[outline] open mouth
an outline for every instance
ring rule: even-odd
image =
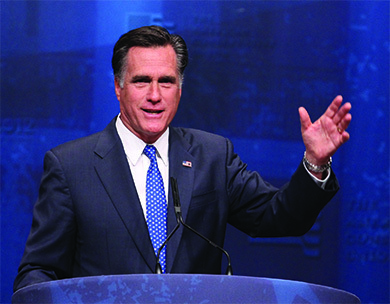
[[[159,114],[163,112],[163,110],[155,110],[143,109],[144,112],[152,114]]]

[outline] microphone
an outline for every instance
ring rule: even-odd
[[[163,243],[158,250],[156,257],[156,262],[155,273],[158,274],[162,274],[162,268],[160,262],[160,258],[161,252],[171,238],[178,229],[180,227],[180,223],[178,218],[176,216],[177,222],[176,226],[174,228]],[[175,209],[175,214],[176,214],[176,210]]]
[[[185,223],[182,217],[181,210],[181,206],[178,188],[177,184],[177,180],[172,177],[170,178],[173,197],[175,212],[178,223],[179,224],[180,223],[185,227],[193,232],[203,239],[211,245],[219,250],[226,256],[228,263],[227,269],[226,271],[226,275],[232,275],[232,269],[230,257],[226,250],[225,250],[213,242]]]

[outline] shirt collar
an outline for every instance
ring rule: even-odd
[[[120,114],[119,114],[116,121],[116,128],[123,145],[125,153],[132,165],[136,165],[140,159],[143,153],[146,143],[139,138],[133,133],[125,126],[120,118]],[[153,145],[155,146],[157,151],[157,155],[161,158],[165,166],[169,165],[168,164],[168,149],[169,127]]]

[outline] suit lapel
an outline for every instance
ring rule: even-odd
[[[189,152],[191,146],[175,128],[170,128],[169,147],[169,176],[177,179],[183,219],[186,219],[192,195],[194,180],[194,172],[196,164],[193,157]],[[182,235],[183,227],[179,229],[168,243],[167,246],[167,271],[170,272],[174,262]],[[168,214],[168,233],[173,230],[177,223],[175,215],[171,187],[169,183]],[[183,162],[189,162],[192,166],[183,165]]]
[[[115,128],[115,118],[102,133],[96,146],[95,153],[98,157],[95,166],[96,171],[112,202],[143,258],[152,271],[154,271],[156,261],[153,249],[148,232],[147,226],[134,183],[122,144]]]
[[[156,261],[147,226],[135,186],[121,141],[116,131],[114,119],[101,134],[95,149],[95,153],[97,157],[95,164],[96,171],[122,221],[142,256],[152,272],[154,271]],[[196,163],[193,156],[189,152],[191,146],[175,128],[170,128],[169,145],[169,175],[177,179],[180,198],[182,215],[184,220],[186,219],[192,195],[194,180],[194,171],[196,167]],[[167,244],[167,272],[170,272],[172,268],[182,235],[183,227],[181,227]],[[172,231],[177,223],[173,205],[172,192],[169,184],[168,207],[168,234]],[[183,161],[191,162],[192,167],[183,165]]]

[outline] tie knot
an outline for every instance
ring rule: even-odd
[[[151,145],[146,145],[144,149],[144,153],[151,161],[156,160],[156,150],[155,146]]]

